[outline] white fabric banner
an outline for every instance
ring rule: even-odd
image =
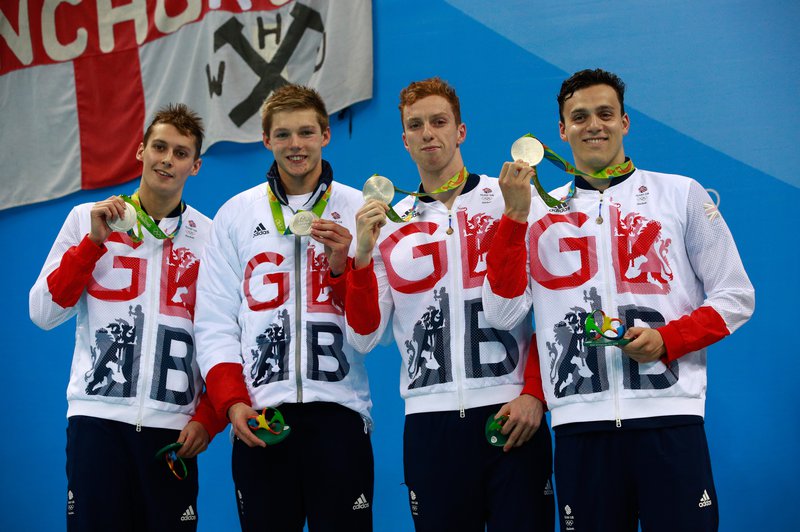
[[[0,210],[54,198],[76,191],[122,183],[140,176],[140,164],[133,158],[146,126],[158,108],[170,102],[185,102],[202,116],[207,127],[204,150],[217,141],[254,142],[261,140],[260,105],[273,89],[290,82],[316,87],[331,113],[372,96],[372,8],[370,0],[185,0],[181,13],[167,12],[163,0],[149,6],[144,0],[133,0],[125,6],[112,7],[109,0],[77,3],[72,0],[13,0],[0,6],[0,117]]]

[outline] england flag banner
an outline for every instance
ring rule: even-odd
[[[1,0],[0,13],[0,210],[60,197],[82,189],[95,189],[139,178],[141,165],[134,157],[147,123],[157,109],[170,102],[184,102],[202,116],[207,127],[204,149],[219,141],[254,142],[261,140],[260,105],[273,89],[292,82],[317,88],[331,113],[372,97],[372,9],[371,0]]]

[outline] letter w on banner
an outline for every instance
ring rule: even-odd
[[[0,210],[60,197],[81,189],[93,189],[129,181],[140,176],[140,165],[134,157],[148,120],[159,107],[171,102],[185,102],[204,118],[207,131],[205,148],[219,141],[252,142],[261,140],[260,105],[271,90],[290,82],[316,87],[331,113],[372,96],[372,5],[368,0],[1,0],[0,13]]]

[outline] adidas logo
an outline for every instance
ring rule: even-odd
[[[369,508],[369,503],[366,499],[363,493],[362,493],[358,499],[355,502],[353,506],[353,510],[356,510]]]
[[[263,224],[264,223],[259,223],[254,230],[253,234],[253,238],[257,237],[258,236],[269,234],[269,232]]]
[[[548,479],[545,486],[543,493],[544,496],[549,496],[554,495],[554,492],[550,479]]]
[[[707,492],[705,489],[698,505],[700,508],[707,507],[712,505],[712,501]]]
[[[181,521],[195,521],[197,520],[197,516],[194,510],[192,505],[190,505],[181,517]]]

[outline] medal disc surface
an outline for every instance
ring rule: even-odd
[[[544,156],[544,148],[540,141],[532,137],[525,136],[518,139],[512,144],[511,151],[511,156],[514,161],[519,160],[523,161],[531,166],[535,166],[540,163]]]
[[[314,220],[317,219],[316,215],[310,211],[301,211],[296,213],[290,222],[289,227],[293,234],[300,236],[306,236],[310,234],[311,230],[311,225]]]
[[[369,201],[375,199],[387,204],[390,204],[394,196],[394,187],[392,182],[388,178],[378,175],[370,177],[365,183],[362,192],[365,201]]]
[[[135,208],[130,204],[126,202],[126,211],[123,218],[116,218],[112,220],[106,220],[107,224],[112,231],[121,232],[127,232],[135,226],[137,216]]]

